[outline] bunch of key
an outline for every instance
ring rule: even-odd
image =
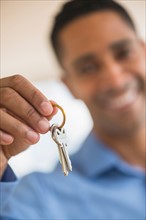
[[[58,147],[59,156],[60,162],[62,166],[62,170],[65,176],[67,176],[70,171],[72,171],[72,168],[71,161],[67,152],[67,142],[65,130],[64,128],[60,128],[59,125],[55,124],[53,124],[50,129],[51,134],[52,138],[57,145]]]

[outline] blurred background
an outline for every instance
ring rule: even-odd
[[[79,100],[75,100],[64,85],[60,82],[59,78],[62,71],[57,62],[53,52],[49,38],[49,34],[52,27],[55,14],[59,11],[65,0],[1,0],[1,36],[1,67],[0,71],[1,77],[4,77],[18,73],[29,79],[36,86],[50,99],[54,100],[64,108],[67,116],[67,121],[65,127],[68,138],[68,150],[71,154],[77,151],[84,140],[92,128],[92,121],[89,113],[85,105]],[[21,176],[33,171],[39,171],[50,172],[54,167],[58,159],[58,154],[56,146],[51,139],[50,133],[42,135],[39,143],[30,147],[28,150],[15,157],[10,160],[10,164],[18,176]],[[144,0],[116,0],[128,10],[136,25],[140,37],[145,41],[146,37],[145,22],[145,15],[146,1]],[[50,123],[60,123],[62,119],[62,115],[59,111],[57,115]]]

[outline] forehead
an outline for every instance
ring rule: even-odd
[[[130,37],[134,38],[135,34],[131,27],[127,24],[125,20],[115,12],[109,11],[105,11],[101,12],[95,12],[88,15],[82,16],[79,18],[70,23],[64,28],[62,30],[59,35],[59,38],[63,54],[68,56],[72,52],[72,56],[78,52],[79,53],[83,53],[89,50],[101,49],[103,50],[104,49],[111,43],[118,40],[121,40],[126,37]]]

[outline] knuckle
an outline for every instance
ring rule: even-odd
[[[13,86],[17,85],[25,81],[25,79],[22,75],[18,74],[16,74],[11,77],[11,82]]]
[[[36,112],[34,108],[29,108],[29,109],[26,114],[27,118],[30,119],[33,117],[34,114],[35,116]]]
[[[22,142],[26,145],[25,146],[29,147],[31,145],[38,143],[39,139],[40,138],[33,140],[31,138],[31,140],[25,137],[24,142]]]
[[[3,107],[0,106],[0,113],[1,114],[1,112],[7,112],[7,109]],[[0,115],[0,116],[1,116],[1,115]]]
[[[1,107],[0,108],[0,117],[2,117],[3,112],[6,112],[5,108]],[[1,123],[0,122],[0,124],[1,124]]]
[[[14,81],[15,83],[15,81],[19,81],[23,79],[23,76],[19,74],[14,74],[16,75],[11,76],[13,82]]]
[[[15,138],[15,142],[19,142],[17,141],[21,142],[21,148],[24,144],[27,145],[29,144],[26,138],[26,135],[29,130],[29,128],[24,124],[20,122],[17,122],[14,126],[13,133]]]
[[[39,91],[35,90],[33,90],[31,97],[31,101],[33,102],[37,102],[35,101],[40,99],[39,98],[40,94]]]
[[[4,101],[8,100],[7,101],[10,99],[14,98],[16,94],[15,90],[11,89],[13,88],[6,87],[4,88],[2,88],[1,91],[1,99],[0,97],[1,103],[4,99]]]

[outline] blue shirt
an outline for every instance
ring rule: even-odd
[[[53,173],[48,174],[36,172],[28,175],[19,180],[12,182],[1,183],[1,219],[31,219],[39,220],[43,219],[48,220],[85,220],[89,219],[106,220],[144,220],[146,216],[145,210],[146,204],[146,189],[145,182],[146,178],[145,173],[138,169],[129,165],[120,158],[117,154],[94,137],[91,133],[83,145],[83,146],[76,154],[72,156],[72,160],[73,170],[67,178],[62,175],[60,164]]]

